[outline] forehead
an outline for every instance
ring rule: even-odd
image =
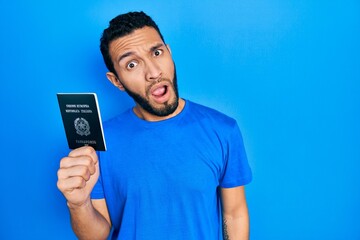
[[[123,53],[127,51],[146,50],[150,49],[153,45],[159,43],[163,43],[163,42],[158,32],[154,28],[150,27],[144,27],[134,31],[126,36],[120,37],[112,41],[109,46],[109,51],[114,61],[118,55]]]

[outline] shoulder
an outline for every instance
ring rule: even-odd
[[[117,145],[119,145],[122,141],[126,141],[127,137],[131,135],[135,128],[134,123],[132,119],[131,113],[132,109],[129,109],[103,122],[103,131],[105,136],[107,148],[109,150],[112,146]],[[121,136],[123,137],[118,137]]]
[[[104,128],[111,128],[119,125],[119,123],[130,122],[131,114],[132,109],[127,109],[127,110],[105,121],[104,122],[103,124]]]
[[[113,136],[115,137],[120,134],[126,133],[127,131],[131,131],[132,126],[134,121],[132,120],[131,109],[129,109],[125,111],[103,122],[103,129],[107,139],[112,137]]]
[[[191,101],[187,101],[187,104],[189,104],[189,112],[192,114],[190,115],[199,119],[196,120],[208,122],[212,124],[224,126],[233,127],[237,124],[235,119],[217,110]]]

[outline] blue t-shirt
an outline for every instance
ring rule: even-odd
[[[136,116],[131,109],[104,124],[104,128],[108,151],[100,153],[99,159],[100,165],[100,177],[92,193],[92,199],[101,199],[105,197],[113,227],[112,239],[139,240],[169,239],[174,240],[213,240],[222,239],[222,226],[220,196],[219,187],[228,188],[244,185],[251,181],[252,175],[248,164],[240,131],[235,120],[209,108],[194,103],[187,100],[184,109],[176,116],[166,120],[155,122],[144,121]]]

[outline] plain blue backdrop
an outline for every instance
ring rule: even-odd
[[[107,120],[134,104],[132,100],[109,83],[104,75],[106,71],[98,48],[100,35],[110,19],[119,14],[133,10],[143,10],[154,18],[171,48],[176,63],[181,96],[217,109],[235,118],[242,131],[254,179],[246,188],[251,220],[251,240],[340,239],[360,239],[360,59],[360,2],[356,0],[312,1],[259,0],[247,1],[174,1],[122,1],[96,0],[80,1],[58,0],[50,1],[0,0],[0,76],[1,80],[0,97],[1,122],[0,127],[0,239],[76,239],[71,229],[65,200],[56,188],[57,172],[60,158],[69,152],[56,97],[56,92],[97,92],[103,119]]]

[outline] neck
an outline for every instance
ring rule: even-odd
[[[158,116],[151,114],[145,110],[140,106],[137,103],[133,110],[135,114],[135,115],[141,119],[152,122],[160,121],[168,119],[174,117],[180,113],[183,109],[185,105],[185,101],[183,99],[179,98],[179,103],[176,109],[173,113],[166,116]]]

